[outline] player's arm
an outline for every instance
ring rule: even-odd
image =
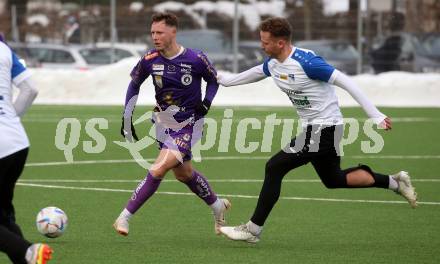
[[[225,87],[246,84],[256,82],[261,80],[271,75],[270,74],[269,72],[264,70],[264,64],[261,64],[243,72],[237,74],[225,73],[218,73],[217,76],[218,83]]]
[[[202,66],[202,77],[206,83],[206,88],[205,97],[199,105],[197,106],[196,111],[200,116],[205,116],[209,110],[212,103],[217,93],[219,85],[217,81],[217,73],[215,69],[204,54],[200,53],[199,55],[200,63]]]
[[[143,57],[133,69],[130,75],[132,79],[129,84],[127,89],[121,128],[120,132],[123,137],[131,142],[135,141],[132,139],[138,140],[132,121],[132,117],[137,101],[141,85],[149,75],[144,68],[143,63]]]
[[[385,115],[378,110],[375,106],[368,98],[363,91],[359,88],[357,84],[353,82],[351,78],[345,74],[335,69],[334,76],[334,80],[333,84],[347,91],[359,104],[364,110],[370,118],[372,118],[375,123],[386,130],[391,129],[391,120]]]
[[[306,63],[302,65],[308,77],[312,79],[327,82],[335,85],[347,91],[361,106],[370,118],[372,118],[376,124],[385,129],[391,129],[391,120],[378,110],[371,102],[358,86],[346,75],[327,63],[324,59],[319,56],[315,56]]]
[[[12,65],[11,74],[12,80],[14,84],[20,91],[16,99],[13,104],[13,105],[18,116],[23,116],[25,112],[29,109],[36,97],[38,93],[34,83],[31,81],[30,76],[31,75],[27,69],[23,66],[14,52],[12,52]]]

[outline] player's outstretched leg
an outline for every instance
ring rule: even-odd
[[[404,171],[401,171],[397,173],[390,176],[397,182],[398,186],[395,192],[405,198],[411,206],[412,208],[416,208],[417,206],[417,192],[416,194],[415,189],[412,185],[408,172]]]
[[[148,173],[145,179],[141,181],[133,193],[132,196],[124,210],[120,213],[119,217],[114,222],[113,226],[118,233],[124,236],[127,236],[129,232],[129,221],[133,214],[154,194],[158,188],[160,184],[162,179],[154,177],[151,173]]]
[[[178,179],[188,186],[189,189],[199,197],[208,205],[210,206],[213,212],[214,218],[214,230],[217,235],[221,234],[220,233],[220,228],[226,224],[225,217],[225,212],[232,206],[229,200],[224,198],[220,199],[212,190],[207,179],[200,173],[195,170],[192,170],[192,176],[189,180],[185,181]]]

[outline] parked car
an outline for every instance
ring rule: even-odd
[[[217,70],[221,70],[232,71],[234,56],[232,52],[231,44],[225,38],[221,31],[215,30],[182,30],[177,32],[177,42],[181,44],[185,47],[193,49],[200,50],[208,56],[208,58]],[[239,62],[245,58],[242,54],[238,54],[238,58]]]
[[[260,41],[243,41],[239,42],[239,52],[244,55],[244,59],[240,61],[239,66],[240,71],[246,70],[257,65],[262,64],[267,56],[262,49]]]
[[[440,72],[440,34],[417,35],[408,33],[400,33],[398,34],[390,35],[380,42],[379,47],[373,50],[370,54],[374,71],[378,73],[389,71],[429,72]]]
[[[147,45],[143,44],[121,43],[114,43],[113,50],[114,54],[112,59],[112,48],[111,43],[106,42],[104,43],[98,43],[92,46],[81,48],[79,52],[83,57],[89,65],[95,66],[108,64],[116,62],[126,58],[133,57],[140,58],[146,53],[147,49]]]
[[[53,44],[18,43],[7,43],[26,63],[28,67],[60,68],[86,70],[89,66],[79,52],[80,46],[68,46]]]
[[[8,43],[11,47],[26,63],[28,67],[58,68],[67,69],[76,69],[85,70],[112,63],[112,49],[110,43],[98,43],[95,45],[63,45],[40,43],[41,44],[27,43]],[[139,58],[144,55],[147,49],[146,45],[139,44],[115,43],[113,51],[114,49],[113,63],[129,57],[134,57]]]
[[[346,74],[353,75],[357,73],[357,62],[359,58],[359,54],[352,44],[350,42],[343,40],[312,40],[308,41],[298,41],[294,45],[300,48],[309,49],[313,51],[318,55],[323,57],[328,63],[332,65],[336,68],[346,73]]]

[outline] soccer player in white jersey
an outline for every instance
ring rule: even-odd
[[[339,143],[343,133],[343,119],[332,84],[346,90],[361,106],[367,114],[377,125],[387,130],[391,130],[391,120],[377,109],[350,78],[330,65],[312,51],[294,47],[291,43],[291,27],[287,20],[282,18],[269,18],[261,23],[260,28],[261,47],[270,58],[260,65],[238,74],[228,75],[219,73],[217,77],[220,84],[224,86],[232,86],[255,82],[271,76],[280,89],[285,92],[296,108],[303,125],[303,131],[282,150],[273,156],[266,164],[264,181],[254,213],[250,220],[245,224],[234,227],[221,227],[221,232],[232,240],[239,240],[254,243],[259,241],[263,226],[272,209],[279,197],[283,177],[291,170],[311,162],[324,185],[328,188],[363,188],[374,187],[390,189],[403,196],[413,208],[416,207],[417,196],[411,184],[408,173],[402,171],[392,175],[386,175],[375,172],[368,166],[362,165],[342,170],[340,166]]]
[[[15,184],[21,173],[24,167],[28,152],[29,146],[29,142],[24,129],[21,123],[20,118],[31,105],[37,95],[37,91],[33,83],[30,78],[30,74],[20,62],[15,53],[4,43],[0,34],[0,251],[5,252],[14,264],[21,263],[41,264],[46,263],[51,258],[52,250],[47,244],[32,244],[24,238],[20,228],[16,223],[15,218],[15,211],[12,203]],[[21,91],[13,103],[12,94],[12,86],[14,83]]]

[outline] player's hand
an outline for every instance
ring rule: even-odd
[[[392,128],[392,122],[390,118],[388,117],[386,117],[379,125],[380,128],[387,130],[391,130]]]
[[[138,141],[138,136],[137,136],[132,122],[132,118],[126,118],[122,117],[122,123],[121,127],[120,132],[123,137],[130,142],[134,142],[134,140]]]
[[[221,85],[222,85],[223,77],[224,77],[222,73],[217,72],[217,77],[216,75],[217,81],[217,83]]]
[[[208,112],[210,108],[211,104],[212,103],[205,99],[196,107],[196,111],[194,112],[200,116],[205,116]]]

